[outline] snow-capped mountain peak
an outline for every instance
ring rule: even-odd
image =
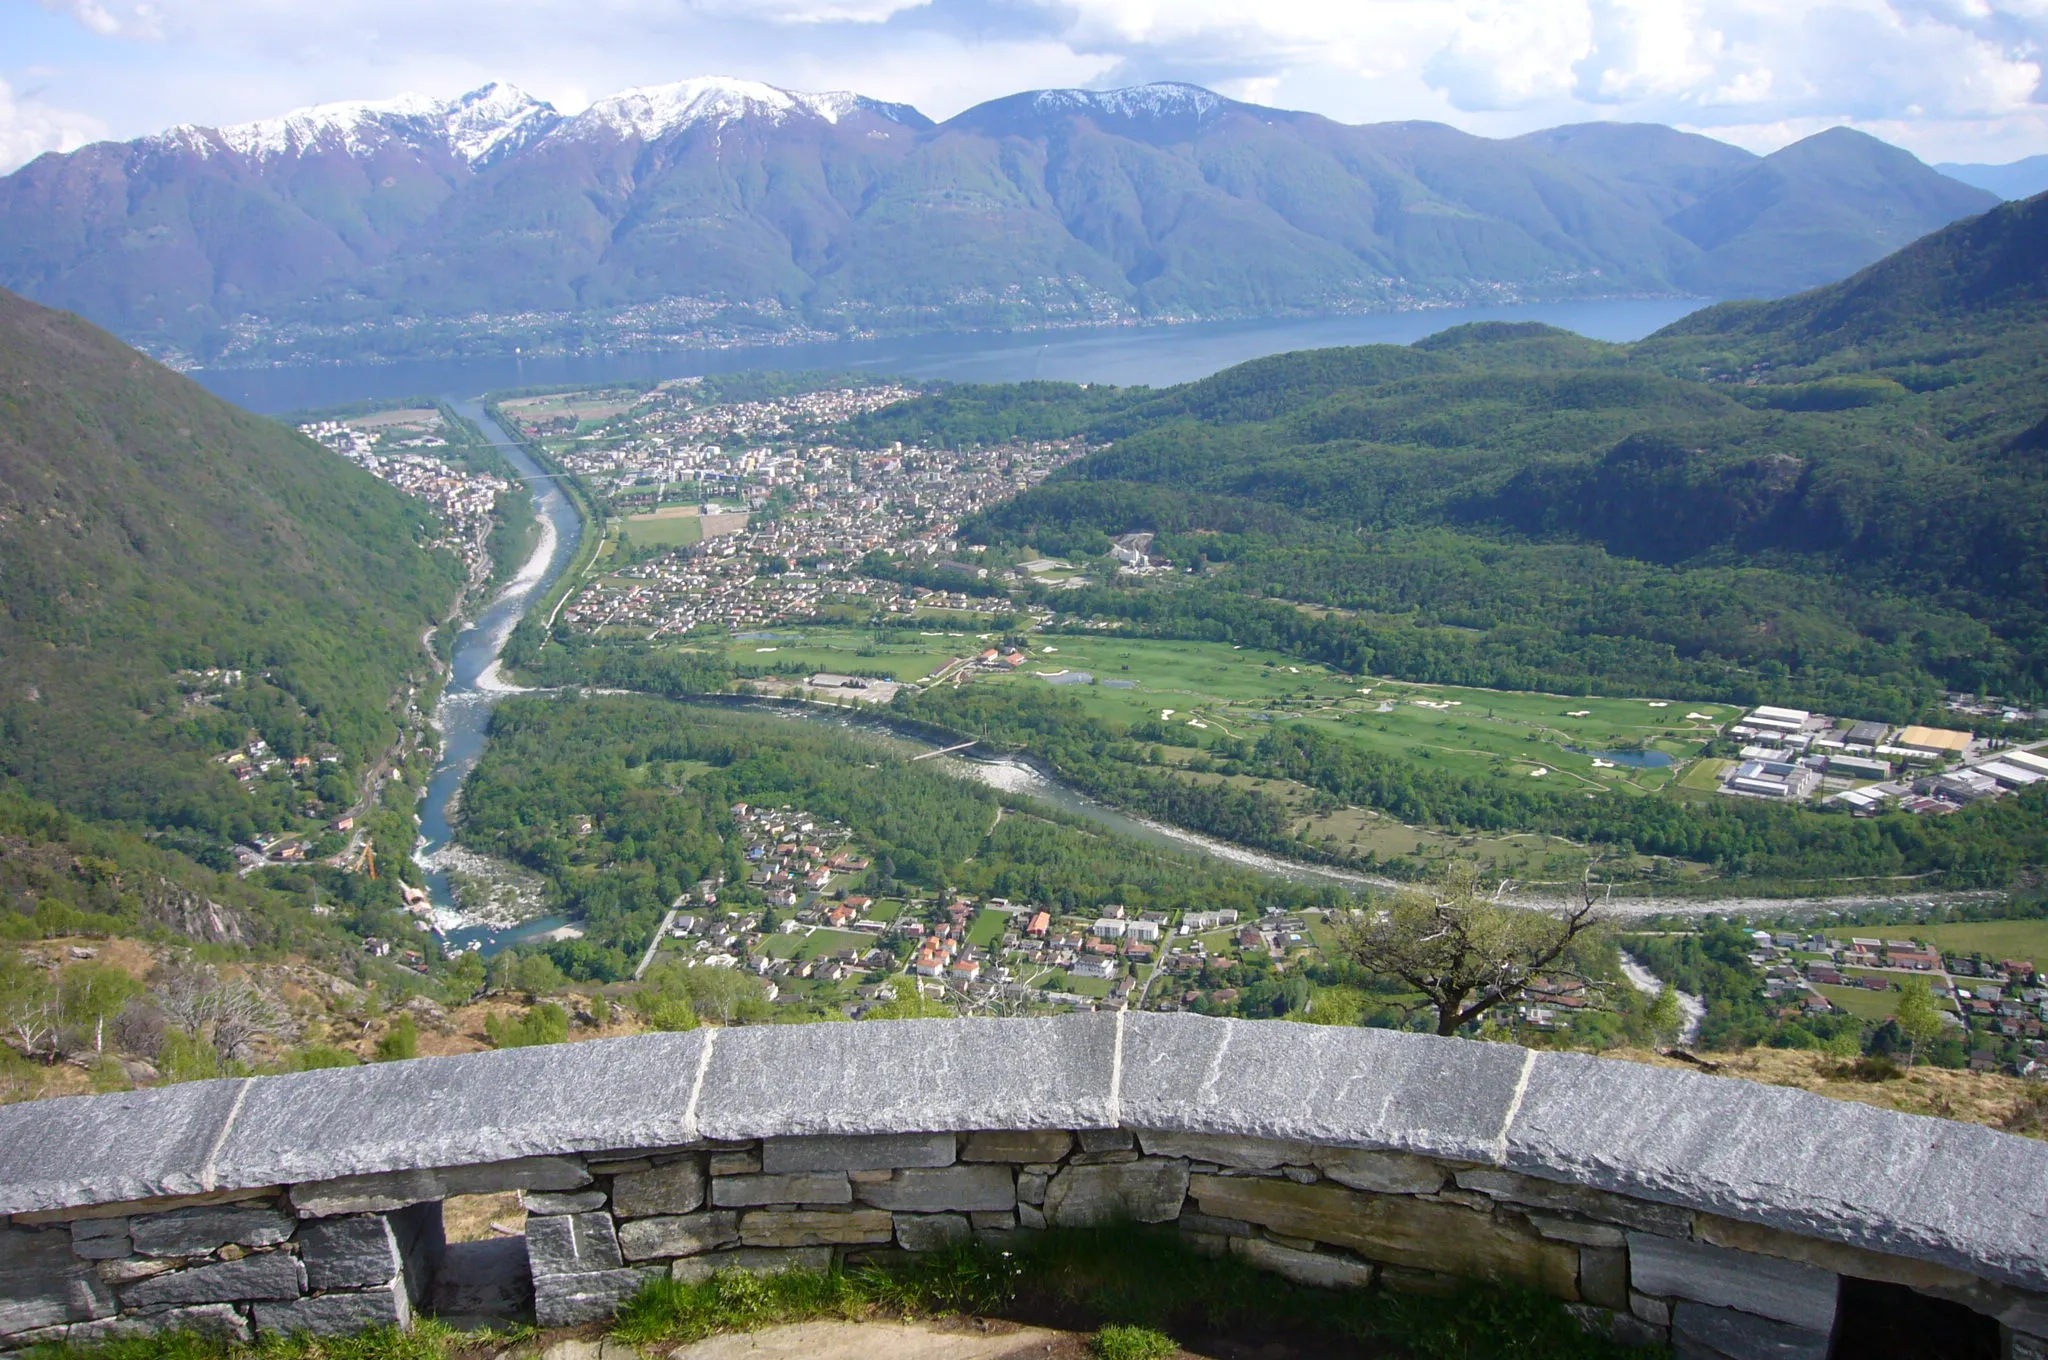
[[[509,84],[493,81],[444,105],[444,117],[450,143],[457,154],[473,165],[481,165],[538,139],[564,121],[554,107]]]
[[[756,81],[711,75],[661,85],[631,88],[597,101],[565,127],[565,135],[607,134],[649,141],[702,123],[721,128],[745,118],[778,123],[809,116],[834,124],[863,107],[889,109],[850,92],[806,93],[786,90]]]
[[[1159,82],[1105,91],[1062,89],[1039,91],[1033,98],[1033,108],[1043,113],[1088,112],[1134,119],[1181,117],[1207,118],[1225,107],[1230,101],[1200,86],[1179,82]]]
[[[443,101],[412,93],[380,101],[349,101],[301,108],[275,118],[217,128],[183,125],[169,130],[155,141],[208,154],[224,149],[259,162],[318,151],[338,151],[353,157],[368,155],[395,137],[415,144],[438,143],[474,166],[543,135],[561,120],[553,107],[509,85],[494,82],[451,100]]]

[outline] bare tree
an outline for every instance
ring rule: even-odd
[[[1433,1010],[1437,1034],[1448,1035],[1516,997],[1540,974],[1560,972],[1577,941],[1602,923],[1590,877],[1582,887],[1581,901],[1558,910],[1511,907],[1500,900],[1507,884],[1488,892],[1473,865],[1452,865],[1433,883],[1398,894],[1390,905],[1358,915],[1338,928],[1338,951],[1368,971],[1397,979],[1422,995],[1426,1008]]]
[[[211,967],[167,969],[152,978],[152,990],[167,1021],[194,1036],[206,1038],[224,1061],[244,1057],[250,1041],[258,1035],[274,1031],[285,1019],[276,1004],[251,982],[243,978],[223,978]]]

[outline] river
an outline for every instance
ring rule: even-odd
[[[1631,299],[1621,300],[1435,309],[1393,313],[1267,321],[1089,328],[1049,332],[934,335],[845,342],[535,358],[503,357],[253,369],[197,370],[190,375],[218,395],[254,411],[271,414],[431,393],[469,394],[520,387],[660,379],[758,369],[850,371],[957,381],[1000,382],[1046,379],[1155,387],[1190,381],[1249,360],[1295,350],[1379,343],[1406,344],[1455,325],[1494,320],[1543,322],[1612,342],[1636,340],[1706,305],[1700,299]]]
[[[581,540],[584,524],[572,501],[473,399],[450,400],[456,412],[477,423],[532,487],[541,526],[540,541],[518,574],[459,636],[453,652],[452,673],[433,717],[443,743],[422,809],[418,858],[427,872],[429,893],[449,944],[459,948],[473,941],[487,951],[561,927],[562,917],[544,917],[507,930],[461,923],[449,881],[452,836],[452,817],[461,785],[482,754],[492,703],[508,689],[497,677],[500,652],[532,600],[543,595],[572,559]]]

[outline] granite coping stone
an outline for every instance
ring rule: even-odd
[[[1101,1013],[1051,1019],[912,1021],[703,1030],[32,1102],[0,1108],[0,1213],[37,1213],[376,1175],[404,1177],[527,1159],[761,1139],[986,1131],[1141,1129],[1415,1154],[1608,1192],[1942,1265],[2029,1290],[2048,1288],[2048,1145],[1984,1128],[1892,1112],[1782,1088],[1579,1055],[1389,1031],[1270,1024],[1179,1015]]]
[[[1926,1260],[2040,1291],[2048,1282],[2048,1144],[1974,1125],[1877,1109],[1788,1088],[1565,1053],[1535,1054],[1519,1110],[1505,1141],[1505,1165],[1537,1178],[1592,1186],[1622,1195],[1698,1209],[1811,1237]]]
[[[218,1152],[217,1179],[222,1186],[248,1186],[337,1179],[351,1175],[496,1162],[565,1152],[684,1144],[697,1137],[690,1108],[707,1031],[633,1036],[604,1042],[552,1045],[282,1075],[256,1080]]]
[[[251,1082],[245,1078],[180,1084],[106,1095],[66,1097],[0,1106],[0,1213],[20,1213],[200,1193],[214,1189],[212,1154],[233,1110]]]
[[[1490,1162],[1496,1159],[1528,1054],[1518,1047],[1376,1029],[1323,1026],[1281,1028],[1265,1022],[1214,1020],[1194,1016],[1138,1013],[1127,1016],[1121,1054],[1120,1119],[1126,1125],[1165,1132],[1224,1133],[1415,1152],[1454,1160]]]
[[[698,1114],[704,1137],[739,1139],[797,1135],[902,1133],[984,1129],[1093,1128],[1115,1126],[1115,1055],[1122,1017],[1110,1013],[1046,1019],[897,1020],[847,1025],[759,1026],[719,1031],[704,1080]]]

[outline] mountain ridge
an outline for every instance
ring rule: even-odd
[[[808,94],[723,76],[622,90],[569,117],[509,85],[488,85],[459,98],[330,105],[227,129],[193,129],[44,156],[0,180],[0,284],[82,313],[183,362],[236,363],[714,343],[809,335],[1312,314],[1462,302],[1650,295],[1771,296],[1831,279],[1918,234],[1995,202],[1877,141],[1839,130],[1764,158],[1667,129],[1586,126],[1497,141],[1424,122],[1353,126],[1170,82],[1110,91],[1036,90],[989,100],[936,125],[915,109],[847,92]]]

